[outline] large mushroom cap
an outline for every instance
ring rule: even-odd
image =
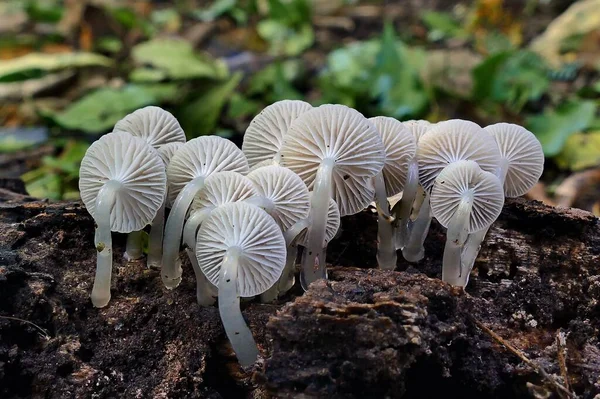
[[[484,130],[493,136],[499,148],[501,157],[507,164],[507,171],[504,186],[505,197],[517,197],[522,195],[529,191],[538,181],[543,171],[544,160],[544,156],[541,144],[531,132],[524,128],[518,125],[506,123],[498,123],[484,128]]]
[[[114,127],[114,131],[124,131],[142,138],[153,147],[157,149],[168,143],[175,142],[185,143],[186,139],[185,134],[178,121],[172,114],[167,111],[155,106],[148,106],[137,110],[129,114],[119,121]]]
[[[157,152],[142,139],[125,132],[117,132],[105,135],[102,140],[95,141],[88,149],[81,163],[79,185],[82,199],[89,213],[95,218],[96,199],[100,190],[104,184],[110,180],[114,180],[122,183],[122,188],[117,192],[114,206],[111,212],[111,231],[126,233],[140,230],[152,221],[165,198],[166,186],[165,168]]]
[[[340,215],[338,207],[334,200],[330,198],[329,202],[327,220],[326,227],[325,242],[323,243],[323,247],[326,247],[328,244],[336,235],[340,226]],[[298,235],[297,242],[301,243],[304,247],[308,245],[307,238],[308,240],[306,228]]]
[[[308,189],[300,177],[290,170],[286,168],[278,166],[265,166],[248,174],[248,179],[252,181],[258,194],[262,196],[272,203],[273,207],[267,211],[273,218],[283,231],[286,230],[299,220],[307,218],[310,207],[310,201]]]
[[[410,130],[394,118],[379,116],[369,119],[380,133],[385,149],[385,163],[382,171],[386,189],[387,197],[391,197],[402,191],[406,182],[409,163],[416,153],[416,143]]]
[[[259,208],[244,202],[236,202],[221,206],[213,211],[209,217],[202,224],[198,233],[198,239],[196,247],[196,253],[200,267],[211,283],[218,287],[219,283],[219,273],[226,251],[232,247],[238,247],[241,253],[238,268],[238,291],[240,296],[249,297],[261,294],[271,287],[279,278],[285,265],[286,253],[286,246],[281,230],[270,216]]]
[[[342,216],[356,213],[368,206],[374,194],[370,179],[382,171],[385,158],[385,152],[382,141],[375,127],[359,112],[343,105],[323,105],[302,114],[291,123],[281,151],[282,165],[289,168],[301,177],[307,186],[311,189],[321,162],[327,158],[336,160],[333,170],[333,197],[338,205]]]
[[[204,187],[197,194],[191,206],[192,210],[208,207],[217,207],[229,203],[243,200],[256,195],[256,191],[251,180],[239,173],[230,171],[224,171],[212,174],[206,179]]]
[[[409,129],[412,134],[416,144],[418,144],[421,137],[430,129],[435,126],[428,121],[424,120],[408,120],[402,122],[405,127]]]
[[[424,189],[429,190],[432,186],[435,179],[446,165],[461,160],[469,160],[477,162],[483,171],[495,172],[500,163],[500,154],[493,137],[478,125],[469,121],[456,119],[438,123],[422,136],[418,143],[417,155],[419,170],[419,180]]]
[[[500,214],[504,203],[503,189],[499,179],[492,173],[483,171],[475,161],[458,161],[445,167],[435,180],[430,198],[432,213],[443,227],[448,227],[453,216],[463,198],[471,192],[473,196],[472,210],[469,219],[469,223],[467,227],[469,234],[486,228],[494,222]]]
[[[252,172],[263,167],[276,165],[274,166],[279,166],[279,162],[273,159],[269,159],[258,162],[251,167],[250,166],[249,172]]]
[[[262,110],[250,123],[244,135],[244,139],[242,149],[248,160],[249,165],[253,166],[259,162],[272,158],[281,148],[284,136],[287,132],[290,124],[295,119],[301,114],[311,109],[311,105],[305,102],[297,100],[284,100],[273,103]]]
[[[246,158],[242,152],[230,141],[217,136],[203,136],[189,141],[175,153],[171,160],[167,169],[167,174],[169,182],[169,199],[172,203],[185,185],[195,178],[200,177],[206,177],[215,172],[224,171],[232,171],[244,174],[248,173],[248,166]]]
[[[171,159],[178,149],[179,149],[185,144],[182,142],[172,142],[161,146],[158,150],[158,152],[162,160],[165,165],[165,168],[169,164]]]

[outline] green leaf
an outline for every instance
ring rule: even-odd
[[[62,5],[55,1],[47,1],[31,0],[27,3],[26,10],[28,15],[31,20],[37,22],[51,23],[52,24],[59,22],[63,14],[63,10]]]
[[[600,165],[600,131],[586,134],[578,133],[571,136],[566,140],[564,147],[560,153],[556,156],[555,160],[559,167],[576,171],[595,166]]]
[[[101,66],[108,67],[113,65],[113,61],[106,57],[93,53],[80,52],[76,53],[60,53],[56,54],[36,53],[28,54],[22,57],[0,62],[0,82],[7,82],[25,80],[34,77],[39,77],[48,72],[69,68],[76,68],[96,66]]]
[[[217,124],[219,117],[224,106],[243,77],[243,73],[239,72],[226,81],[215,83],[209,89],[193,100],[189,104],[182,108],[178,118],[189,139],[195,137],[202,135],[212,134]]]
[[[128,85],[120,89],[110,88],[102,88],[88,94],[61,112],[56,113],[52,111],[42,111],[43,115],[50,118],[57,124],[65,129],[81,131],[88,133],[102,133],[111,130],[115,123],[129,113],[141,107],[155,103],[156,99],[147,91],[135,85]]]
[[[229,118],[236,119],[241,119],[255,115],[263,108],[262,104],[260,102],[249,99],[238,93],[234,93],[231,97],[229,105],[227,114]]]
[[[279,85],[290,85],[299,78],[302,73],[302,64],[297,60],[286,60],[288,61],[274,63],[267,66],[250,77],[247,93],[251,95],[263,95],[269,97],[274,91],[281,92],[284,90],[274,88]],[[273,102],[278,101],[267,98],[268,101]]]
[[[296,28],[289,27],[285,23],[272,19],[261,21],[257,24],[257,30],[260,36],[270,44],[270,53],[277,55],[288,55],[292,56],[297,55],[312,45],[314,41],[314,32],[310,24],[304,24]]]
[[[421,14],[421,18],[429,30],[428,35],[429,40],[434,41],[450,38],[464,38],[468,37],[468,33],[459,22],[448,13],[433,11],[426,11]]]
[[[145,84],[138,84],[137,86],[144,90],[154,98],[157,103],[174,103],[181,98],[185,96],[181,93],[186,91],[182,86],[176,83],[147,83]]]
[[[192,14],[194,17],[202,21],[208,22],[209,21],[213,21],[219,17],[233,10],[236,6],[237,0],[216,0],[207,8],[193,11]]]
[[[193,79],[200,78],[223,79],[228,75],[227,66],[223,61],[214,59],[207,55],[199,55],[195,53],[193,48],[188,42],[176,39],[159,38],[136,45],[132,51],[132,55],[135,62],[146,67],[150,66],[165,73],[170,79]]]
[[[545,111],[543,115],[538,115],[527,118],[526,123],[526,127],[537,136],[541,143],[546,156],[551,157],[556,155],[560,152],[568,138],[575,133],[583,131],[589,127],[593,120],[596,112],[596,104],[592,101],[573,101],[562,104],[554,110]]]

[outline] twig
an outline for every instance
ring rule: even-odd
[[[566,340],[566,335],[559,329],[557,332],[556,338],[557,352],[557,356],[559,364],[561,374],[563,378],[565,388],[569,390],[570,389],[568,376],[568,372],[566,362],[567,353]]]
[[[547,380],[556,390],[558,395],[562,397],[575,398],[576,396],[564,386],[562,385],[546,372],[544,368],[528,358],[519,350],[513,346],[478,320],[473,316],[469,314],[469,318],[482,330],[507,349],[536,372],[543,378]]]
[[[48,332],[36,324],[27,320],[22,319],[15,317],[5,316],[1,316],[0,314],[0,318],[17,321],[23,322],[28,324],[32,326],[37,329],[40,333],[40,334],[46,341],[50,339],[51,337]]]

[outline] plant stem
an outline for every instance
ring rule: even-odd
[[[463,197],[459,205],[450,221],[447,231],[447,237],[444,252],[442,274],[442,280],[453,285],[460,286],[461,282],[461,255],[464,243],[468,234],[467,228],[473,204],[473,191],[469,190]]]
[[[241,252],[239,248],[235,247],[231,247],[227,251],[224,257],[220,272],[218,292],[219,302],[219,311],[224,328],[239,362],[242,367],[246,367],[252,365],[257,359],[259,352],[250,330],[246,324],[240,309],[240,299],[238,289],[238,265]]]
[[[164,221],[166,202],[166,198],[152,222],[149,238],[148,246],[147,267],[150,268],[160,268],[162,257],[163,238],[164,230]]]
[[[96,202],[96,215],[95,219],[97,226],[95,234],[95,244],[97,251],[97,261],[96,272],[91,297],[92,302],[94,306],[100,308],[105,306],[109,303],[111,296],[110,290],[112,270],[112,257],[111,212],[116,200],[116,195],[123,185],[119,182],[114,180],[108,180],[100,190]]]
[[[128,261],[141,259],[143,255],[142,244],[142,230],[129,233],[127,238],[126,247],[125,257]]]
[[[175,201],[170,214],[166,221],[161,273],[161,278],[167,289],[174,289],[180,284],[182,271],[179,256],[179,252],[185,218],[189,207],[198,191],[204,187],[204,177],[197,177],[188,183],[180,192]]]
[[[310,283],[322,278],[327,278],[326,265],[326,250],[324,247],[329,200],[332,196],[332,175],[335,164],[335,159],[329,158],[325,158],[321,163],[316,175],[313,192],[311,199],[310,220],[307,237],[308,244],[306,249],[303,253],[302,262],[301,283],[303,288],[307,290]]]

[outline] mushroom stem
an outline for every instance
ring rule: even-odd
[[[379,210],[378,215],[378,247],[376,256],[379,267],[384,270],[394,270],[396,266],[397,258],[392,223],[390,222],[389,209],[385,184],[382,173],[380,173],[373,178],[375,190],[376,204]]]
[[[143,255],[142,244],[142,230],[129,233],[127,239],[126,244],[126,248],[125,257],[128,261],[141,259]]]
[[[465,287],[468,283],[469,277],[481,247],[483,241],[489,229],[490,226],[482,230],[471,234],[467,238],[462,252],[461,267],[461,286]],[[509,165],[506,159],[502,159],[499,168],[495,171],[495,175],[498,177],[503,185],[505,181]]]
[[[252,205],[254,205],[263,209],[268,213],[270,214],[275,207],[275,205],[272,200],[263,196],[258,195],[249,198],[245,200],[244,201]]]
[[[180,284],[182,271],[179,256],[179,252],[185,219],[188,209],[198,191],[203,188],[205,179],[204,177],[196,177],[183,188],[177,197],[175,201],[166,223],[164,241],[161,274],[161,278],[167,289],[174,289]]]
[[[111,296],[110,290],[112,270],[112,251],[111,220],[111,212],[116,200],[116,193],[121,189],[122,185],[119,181],[110,180],[103,185],[98,194],[96,201],[96,222],[97,226],[95,234],[95,244],[97,252],[97,264],[93,287],[91,295],[91,299],[94,306],[100,308],[106,306],[110,300]]]
[[[147,268],[159,268],[161,264],[163,243],[164,223],[166,200],[165,200],[157,212],[157,213],[152,222],[149,237],[148,245]]]
[[[468,224],[473,205],[474,194],[472,189],[466,192],[458,206],[448,226],[446,243],[444,251],[442,274],[442,280],[450,284],[459,286],[461,283],[461,258],[462,250],[468,234],[467,229]]]
[[[424,246],[423,246],[427,236],[431,222],[431,212],[429,194],[424,192],[424,198],[418,212],[417,217],[412,224],[404,247],[402,250],[403,257],[410,262],[417,262],[424,258]]]
[[[217,293],[216,287],[213,286],[208,280],[200,268],[195,252],[197,230],[202,222],[207,218],[212,210],[212,208],[204,208],[193,213],[188,219],[185,224],[183,237],[186,247],[186,251],[196,277],[196,291],[197,301],[200,306],[210,306],[214,304]]]
[[[396,249],[402,249],[407,244],[409,237],[410,216],[419,186],[419,179],[417,158],[413,157],[409,163],[406,183],[404,189],[401,200],[394,206],[392,213],[399,221],[398,227]]]
[[[326,227],[329,203],[329,200],[332,196],[332,176],[335,159],[331,158],[325,158],[322,161],[315,177],[313,193],[311,198],[310,221],[307,234],[307,248],[303,251],[302,262],[301,282],[303,289],[307,291],[309,284],[321,278],[327,278],[326,265],[326,248],[323,248],[326,234]]]
[[[238,264],[241,251],[238,247],[231,247],[226,251],[220,271],[218,292],[219,304],[219,312],[226,333],[241,366],[246,367],[252,365],[257,359],[259,352],[250,330],[246,324],[240,309],[240,297],[238,293]]]

